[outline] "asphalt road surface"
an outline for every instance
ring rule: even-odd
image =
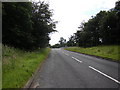
[[[98,58],[91,56],[81,54],[64,50],[62,49],[52,49],[47,59],[43,64],[41,68],[35,77],[31,85],[32,88],[116,88],[120,87],[120,78],[117,77],[120,76],[120,75],[118,71],[120,64],[103,59]]]

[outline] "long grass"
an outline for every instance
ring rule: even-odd
[[[120,50],[120,45],[110,45],[106,46],[102,45],[104,46],[98,46],[86,48],[78,47],[69,47],[64,49],[71,51],[78,52],[86,54],[98,56],[103,58],[110,59],[116,61],[120,61],[120,52],[119,48]]]
[[[2,44],[0,42],[0,89],[2,89]]]
[[[3,69],[2,71],[3,75],[2,88],[22,88],[26,83],[32,75],[39,65],[47,56],[50,50],[49,48],[48,50],[48,48],[32,52],[28,52],[17,49],[11,47],[3,46],[2,49],[3,53],[2,51],[2,59]]]

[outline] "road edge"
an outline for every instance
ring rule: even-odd
[[[79,53],[79,54],[88,55],[88,56],[92,56],[97,58],[104,59],[104,60],[111,61],[111,62],[115,62],[120,64],[120,61],[116,61],[114,59],[108,58],[107,57],[100,57],[100,56],[96,56],[96,55],[90,55],[91,54],[81,53],[81,52],[71,51],[71,52]],[[69,50],[66,50],[66,51],[69,51]],[[65,49],[64,49],[65,50]]]
[[[23,87],[24,88],[28,88],[29,89],[31,87],[32,83],[35,78],[35,77],[37,74],[39,70],[40,72],[41,68],[47,59],[50,53],[49,51],[49,53],[44,60],[40,63],[35,71],[32,75],[32,77],[30,77],[30,78],[27,82]]]

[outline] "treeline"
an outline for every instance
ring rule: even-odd
[[[51,18],[53,14],[52,10],[49,9],[49,4],[48,4],[44,2],[3,2],[2,5],[2,43],[6,45],[22,49],[27,50],[33,50],[38,48],[42,48],[47,46],[49,45],[49,41],[50,39],[49,34],[56,31],[55,29],[56,25],[55,27],[56,22],[54,22]]]
[[[65,39],[62,37],[60,37],[59,43],[58,43],[49,47],[54,48],[66,47],[67,46],[67,42],[66,39]]]
[[[67,46],[76,46],[87,47],[101,45],[101,44],[104,45],[109,45],[113,44],[111,45],[118,44],[116,45],[120,44],[120,40],[119,36],[120,32],[120,1],[117,1],[114,8],[113,8],[108,11],[101,11],[95,16],[91,16],[93,17],[86,22],[82,22],[80,26],[78,28],[77,32],[72,35],[71,36],[67,42]]]

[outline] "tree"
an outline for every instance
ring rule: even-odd
[[[100,39],[103,37],[100,36],[101,34],[100,28],[102,27],[102,24],[104,20],[106,15],[107,15],[107,12],[105,11],[101,11],[95,16],[91,18],[93,19],[89,19],[87,23],[86,24],[85,28],[83,29],[87,32],[89,32],[90,36],[89,40],[90,38],[91,40],[91,46],[101,45],[99,44],[101,44]]]
[[[21,48],[30,48],[27,44],[27,43],[31,43],[32,41],[31,35],[32,25],[31,16],[31,12],[32,6],[31,8],[31,3],[27,2],[22,3],[21,1],[21,3],[15,2],[3,2],[2,5],[3,5],[2,9],[3,9],[2,17],[3,21],[2,19],[3,23],[2,21],[3,28],[1,29],[3,29],[2,34],[3,44],[5,44],[16,47]]]
[[[95,16],[88,20],[88,22],[86,22],[82,23],[80,27],[79,26],[79,30],[76,33],[76,34],[77,39],[76,40],[79,46],[85,46],[83,47],[90,46],[94,46],[102,44],[120,44],[120,41],[118,33],[120,33],[120,29],[119,26],[120,28],[119,24],[120,22],[118,12],[119,14],[119,10],[111,9],[108,11],[101,11]],[[116,6],[120,6],[117,4],[120,2],[117,2]]]
[[[56,22],[55,22],[51,19],[52,15],[53,14],[51,10],[49,10],[49,5],[47,3],[41,2],[36,3],[26,2],[4,2],[3,5],[3,9],[2,7],[3,13],[2,12],[3,20],[3,31],[2,36],[3,40],[3,44],[5,44],[22,49],[29,50],[38,49],[36,48],[41,48],[45,47],[49,45],[49,39],[50,41],[49,34],[52,32],[56,31],[55,29],[56,25],[55,27]]]
[[[76,35],[75,33],[76,37],[76,41],[78,44],[78,46],[85,47],[91,46],[91,38],[90,40],[91,36],[90,38],[90,33],[85,31],[77,31]]]
[[[106,16],[105,17],[103,22],[102,20],[101,28],[100,29],[102,41],[103,44],[117,44],[117,42],[118,30],[116,29],[117,25],[116,27],[117,23],[117,19],[115,14],[116,13],[112,11],[108,11]]]
[[[67,46],[76,46],[76,39],[75,35],[71,35],[71,36],[67,42]]]
[[[119,36],[120,30],[120,1],[117,1],[115,5],[115,8],[114,8],[117,20],[117,25],[116,26],[117,32],[116,30],[117,34],[116,36],[117,38],[117,44],[120,44],[120,40]]]
[[[60,44],[56,43],[58,44],[56,44],[50,47],[53,48],[60,48]]]
[[[52,12],[53,11],[49,10],[49,5],[47,3],[41,2],[37,2],[39,3],[33,3],[32,8],[33,8],[32,12],[32,16],[33,26],[34,30],[32,31],[34,39],[34,46],[37,47],[42,47],[40,48],[47,46],[49,43],[50,37],[49,39],[49,34],[52,32],[57,31],[53,29],[55,29],[55,26],[56,22],[53,22],[52,18],[51,20]]]
[[[76,42],[76,45],[84,47],[94,46],[104,44],[104,45],[107,44],[120,44],[120,40],[119,36],[120,30],[120,1],[117,1],[115,5],[115,8],[113,8],[108,11],[101,11],[94,16],[86,22],[82,22],[80,26],[78,28],[77,32],[76,32],[74,37],[75,37],[75,41],[71,38],[73,38],[73,37],[70,38],[68,42],[67,42],[69,46],[73,46],[72,44],[75,42]]]
[[[65,39],[62,37],[60,37],[59,44],[60,42],[60,47],[65,47],[66,43],[66,39]]]

